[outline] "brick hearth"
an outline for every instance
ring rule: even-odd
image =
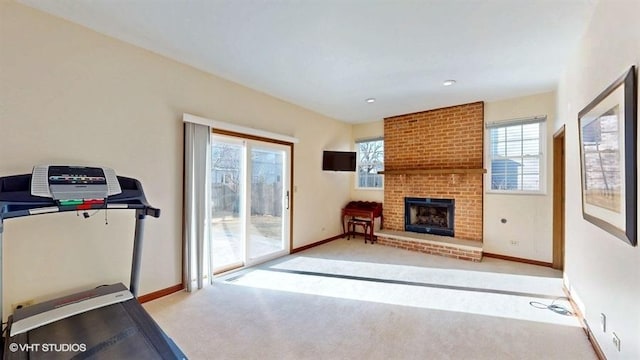
[[[379,244],[423,253],[442,256],[471,261],[480,262],[483,254],[483,250],[480,242],[467,240],[463,240],[445,236],[386,230],[380,230],[375,232]]]

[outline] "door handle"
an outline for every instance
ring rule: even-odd
[[[289,203],[290,200],[289,191],[286,191],[285,200],[285,205],[287,210],[289,210],[290,206]]]

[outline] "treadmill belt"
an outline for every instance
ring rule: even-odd
[[[11,342],[19,342],[19,338],[28,339],[29,351],[19,351],[12,354],[17,359],[47,360],[72,359],[175,359],[176,355],[172,350],[163,332],[138,303],[135,298],[121,303],[114,304],[73,316],[32,330],[9,340]]]

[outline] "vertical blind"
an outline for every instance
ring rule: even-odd
[[[203,287],[203,279],[208,273],[207,269],[211,263],[209,247],[210,248],[209,214],[210,210],[207,199],[209,199],[210,165],[211,129],[207,126],[188,122],[184,122],[185,138],[184,143],[184,219],[183,284],[190,293],[193,289],[193,282],[195,278],[198,290]],[[211,274],[207,277],[212,280]]]

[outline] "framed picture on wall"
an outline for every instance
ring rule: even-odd
[[[637,246],[637,176],[636,169],[637,105],[636,70],[634,65],[615,81],[582,110],[578,115],[580,152],[581,156],[582,210],[584,219],[596,225],[633,246]]]

